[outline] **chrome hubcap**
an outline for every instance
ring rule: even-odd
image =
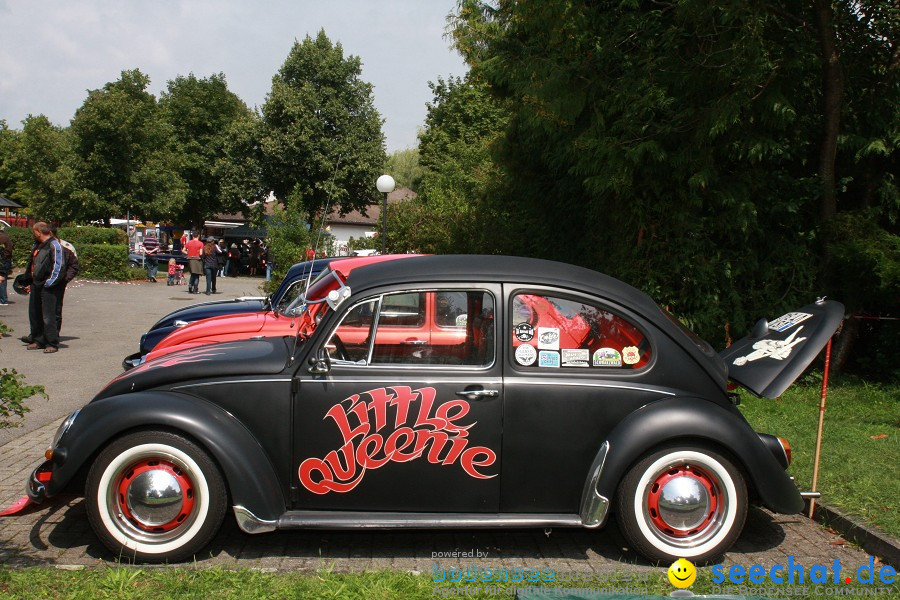
[[[127,507],[135,520],[145,527],[159,527],[171,522],[177,518],[181,512],[184,501],[182,488],[177,478],[170,472],[163,470],[150,470],[142,473],[135,477],[128,486],[126,498]]]
[[[710,502],[709,493],[695,478],[680,476],[669,480],[662,488],[659,500],[659,517],[673,529],[680,530],[692,530],[704,522],[707,517]]]

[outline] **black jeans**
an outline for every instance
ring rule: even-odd
[[[58,320],[57,310],[64,292],[64,288],[60,283],[51,287],[33,286],[30,294],[29,311],[29,316],[31,331],[30,336],[34,342],[41,346],[48,346],[59,347]]]

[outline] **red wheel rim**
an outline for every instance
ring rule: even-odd
[[[653,525],[661,532],[674,538],[687,538],[702,532],[716,520],[720,502],[716,483],[714,479],[703,469],[690,465],[678,465],[670,468],[659,475],[648,488],[646,502],[647,512]],[[664,519],[660,505],[664,490],[667,485],[680,478],[687,478],[696,483],[706,492],[707,504],[705,515],[699,523],[694,524],[688,529],[683,529],[669,523]]]
[[[125,519],[133,526],[143,531],[154,533],[163,533],[171,531],[183,524],[191,514],[194,508],[195,500],[194,486],[192,481],[179,466],[166,460],[155,458],[149,458],[140,461],[130,466],[121,473],[116,483],[116,489],[118,501],[118,507]],[[130,487],[144,474],[160,473],[172,478],[178,485],[181,495],[181,502],[175,515],[163,523],[148,524],[135,515],[128,502]]]

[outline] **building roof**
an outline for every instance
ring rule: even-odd
[[[334,210],[329,213],[326,222],[331,225],[340,224],[375,226],[380,222],[381,214],[381,202],[370,204],[363,210],[353,210],[343,215],[341,215],[339,210]],[[388,203],[393,204],[412,199],[416,197],[416,193],[409,188],[405,187],[401,187],[396,189],[388,194]]]
[[[1,195],[0,196],[0,207],[7,208],[22,208],[22,206],[14,201],[7,198]]]

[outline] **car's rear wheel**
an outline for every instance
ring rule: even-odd
[[[91,525],[102,542],[115,553],[149,562],[178,561],[192,556],[207,544],[219,530],[225,515],[227,500],[225,484],[218,468],[209,456],[192,441],[171,432],[146,431],[127,435],[114,441],[101,452],[89,471],[86,486],[87,511]]]
[[[620,529],[636,551],[652,560],[670,562],[682,557],[697,562],[720,556],[734,543],[742,531],[747,511],[747,488],[741,472],[731,461],[715,451],[700,447],[680,446],[660,450],[645,457],[634,465],[619,485],[617,497],[617,519]]]

